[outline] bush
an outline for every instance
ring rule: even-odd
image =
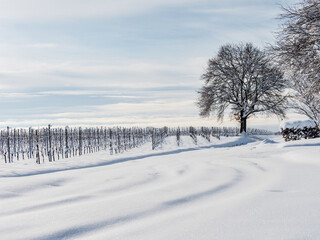
[[[285,141],[296,140],[303,139],[301,138],[307,139],[320,137],[320,132],[318,128],[316,127],[305,127],[303,128],[289,128],[281,129],[281,131],[282,135],[285,140]]]

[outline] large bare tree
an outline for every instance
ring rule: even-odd
[[[219,120],[222,120],[226,110],[230,109],[234,118],[240,122],[240,132],[246,131],[247,123],[248,118],[258,113],[276,114],[282,117],[285,117],[284,105],[288,98],[282,94],[286,84],[283,75],[279,68],[273,65],[265,53],[249,43],[246,44],[232,45],[225,45],[221,47],[216,57],[209,59],[208,65],[206,70],[202,77],[204,81],[204,85],[199,91],[198,105],[200,109],[200,115],[206,117],[212,113],[216,113]]]
[[[280,16],[280,20],[282,21],[281,29],[276,35],[276,44],[271,48],[276,55],[279,63],[286,71],[290,80],[291,80],[290,85],[293,91],[292,106],[297,112],[305,115],[314,121],[319,127],[320,111],[320,0],[305,0],[291,7],[283,7],[283,12]]]

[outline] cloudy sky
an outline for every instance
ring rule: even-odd
[[[42,126],[50,123],[54,126],[105,125],[109,126],[120,125],[158,126],[219,125],[214,119],[200,119],[195,103],[197,96],[196,92],[202,84],[200,77],[204,70],[208,59],[216,54],[219,47],[226,43],[251,42],[261,48],[273,41],[273,32],[277,30],[279,22],[276,18],[281,11],[280,5],[291,5],[297,1],[290,0],[119,0],[0,0],[0,129],[9,126],[15,127]],[[249,122],[249,126],[277,129],[278,119],[253,118]],[[238,125],[226,116],[223,125],[231,126]]]

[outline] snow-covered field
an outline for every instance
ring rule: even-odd
[[[178,148],[173,137],[168,138],[159,150],[152,151],[150,144],[123,154],[110,156],[105,152],[38,165],[27,160],[8,164],[0,163],[0,239],[35,239],[39,240],[58,239],[131,239],[148,240],[165,239],[169,240],[204,239],[247,239],[286,239],[291,240],[320,239],[320,139],[294,141],[286,143],[278,136],[266,138],[260,137],[245,138],[237,137],[224,138],[207,143],[204,139],[200,139],[198,146],[194,145],[190,137],[182,137],[182,145]]]

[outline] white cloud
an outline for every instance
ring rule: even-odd
[[[195,0],[115,0],[49,0],[0,0],[0,19],[27,19],[36,20],[51,19],[58,21],[62,19],[107,17],[120,16],[140,13],[156,8],[164,6],[169,6],[182,5],[193,2],[200,2]]]
[[[280,12],[281,14],[281,9],[279,8],[267,8],[262,6],[256,5],[254,6],[245,6],[247,7],[239,6],[232,6],[227,8],[223,7],[219,8],[215,8],[197,9],[193,10],[194,12],[199,13],[212,14],[235,15],[242,15],[246,16],[250,13],[250,16],[257,16],[269,18],[273,18],[277,17]]]
[[[205,66],[205,58],[191,58],[184,61],[173,64],[167,64],[155,61],[140,61],[124,60],[116,62],[108,61],[101,61],[79,60],[59,62],[41,61],[26,61],[22,59],[16,59],[0,58],[0,74],[7,76],[2,79],[2,89],[22,89],[38,87],[40,88],[65,87],[69,86],[78,87],[119,87],[140,88],[183,85],[181,86],[197,86],[201,83],[198,80]]]
[[[0,99],[5,100],[13,100],[29,98],[38,97],[41,95],[37,94],[28,93],[18,92],[0,92]]]
[[[53,48],[58,47],[58,45],[54,43],[37,43],[33,44],[27,44],[26,47],[31,48]]]

